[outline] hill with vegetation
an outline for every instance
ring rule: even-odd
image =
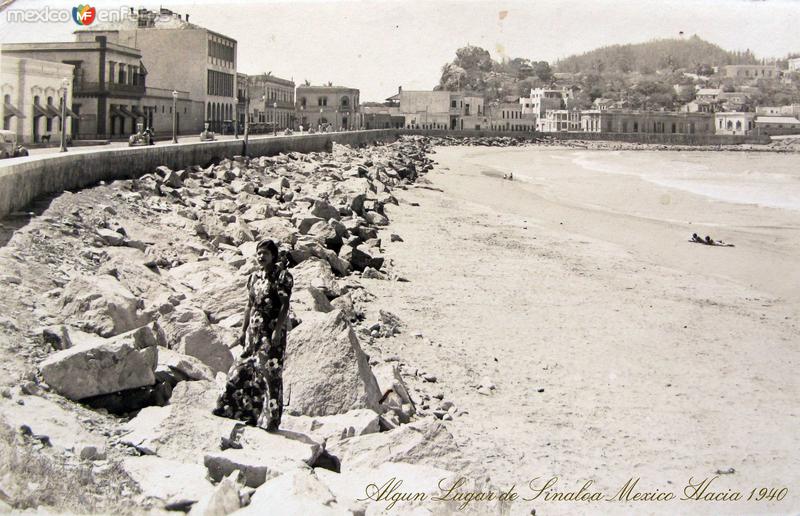
[[[708,76],[713,71],[711,67],[732,64],[757,64],[758,61],[750,50],[735,53],[726,50],[695,35],[687,39],[661,39],[642,43],[606,46],[578,55],[569,56],[555,63],[554,67],[558,72],[577,73],[607,73],[605,72],[651,74],[659,70],[673,70],[682,69]]]
[[[598,98],[605,98],[632,109],[674,109],[694,99],[695,91],[701,87],[718,87],[730,92],[744,86],[713,70],[728,64],[756,64],[760,62],[751,51],[728,51],[695,35],[689,38],[655,40],[644,43],[608,46],[562,59],[552,65],[546,61],[529,58],[494,60],[486,49],[475,46],[468,46],[457,49],[455,59],[443,66],[439,83],[435,89],[452,91],[467,90],[483,94],[490,103],[529,95],[531,88],[548,87],[571,87],[576,90],[576,106],[587,109]],[[749,92],[753,105],[783,105],[800,101],[800,73],[791,85],[776,81],[759,81]],[[785,66],[785,60],[775,63]]]

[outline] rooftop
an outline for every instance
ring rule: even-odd
[[[792,117],[780,116],[758,116],[756,120],[757,123],[772,123],[795,124],[800,124],[800,120],[796,118]]]

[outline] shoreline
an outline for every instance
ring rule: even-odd
[[[776,139],[768,144],[753,144],[749,143],[735,144],[696,145],[664,143],[631,142],[612,139],[604,140],[563,139],[545,136],[521,135],[516,134],[505,136],[501,133],[497,133],[491,136],[471,136],[467,134],[461,134],[457,136],[429,136],[434,146],[473,146],[504,147],[533,146],[560,149],[655,151],[688,151],[711,152],[748,152],[795,153],[800,152],[800,135],[784,137]]]

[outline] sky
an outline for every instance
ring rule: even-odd
[[[751,50],[759,57],[784,57],[790,52],[800,51],[800,0],[355,0],[255,0],[133,2],[98,0],[90,4],[99,9],[117,9],[123,6],[167,7],[181,14],[190,14],[190,21],[238,40],[238,71],[255,74],[267,72],[302,83],[305,79],[316,85],[329,82],[361,89],[361,101],[380,101],[396,93],[399,85],[406,89],[432,89],[438,82],[442,66],[454,58],[456,49],[470,43],[487,49],[495,59],[521,57],[552,62],[575,53],[581,53],[604,45],[630,43],[695,34],[728,50]],[[77,25],[73,21],[24,23],[8,22],[6,12],[0,14],[0,42],[71,41]],[[71,9],[79,2],[16,0],[8,9]]]

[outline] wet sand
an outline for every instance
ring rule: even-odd
[[[405,242],[391,242],[383,234],[387,255],[409,283],[374,282],[379,306],[390,306],[407,326],[397,352],[437,376],[442,391],[468,414],[446,423],[473,460],[502,488],[515,484],[520,497],[532,497],[527,481],[538,476],[537,487],[557,475],[556,492],[577,491],[589,480],[588,490],[613,498],[629,479],[640,479],[633,492],[674,492],[675,500],[661,502],[605,501],[549,501],[515,502],[513,513],[560,514],[738,514],[788,513],[800,509],[800,383],[797,373],[800,338],[800,212],[719,201],[623,174],[606,174],[584,169],[566,161],[562,167],[521,172],[537,149],[438,148],[438,167],[426,176],[441,192],[417,188],[398,193],[402,204],[390,210],[391,232],[400,234]],[[680,501],[691,478],[695,484],[733,467],[735,473],[719,475],[703,494],[741,492],[741,501]],[[744,501],[754,488],[789,488],[782,502]],[[736,248],[719,248],[687,243],[693,231],[736,243]],[[488,376],[497,386],[490,396],[479,394],[476,387]],[[510,168],[529,181],[504,181],[500,176]],[[678,159],[666,152],[658,159]]]

